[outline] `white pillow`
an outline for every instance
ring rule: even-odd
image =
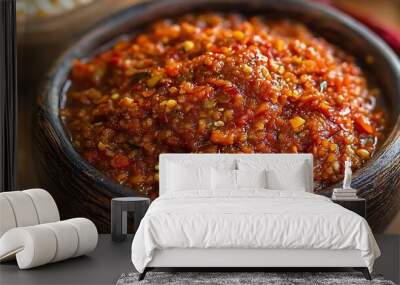
[[[168,166],[167,174],[168,172],[167,183],[167,187],[168,191],[183,191],[193,189],[211,189],[212,185],[211,180],[211,167],[201,166],[189,166],[181,165],[174,163],[168,163],[167,168]]]
[[[226,169],[222,169],[212,168],[212,188],[215,190],[221,189],[226,190],[236,190],[237,188],[236,174],[236,170]]]
[[[266,171],[265,169],[263,170],[236,170],[237,182],[237,187],[240,188],[267,188],[267,182]]]
[[[280,171],[276,169],[271,169],[266,171],[267,183],[267,188],[270,189],[277,190],[300,191],[306,192],[308,188],[307,186],[309,182],[307,175],[306,167],[304,163],[301,163],[301,165],[296,165],[296,167],[289,168],[284,170],[285,171]]]
[[[265,169],[267,172],[266,179],[267,177],[267,188],[277,190],[302,191],[310,191],[313,187],[312,176],[312,171],[310,161],[306,160],[300,160],[292,159],[289,157],[284,158],[282,157],[273,157],[270,159],[255,158],[247,159],[242,159],[238,160],[238,169],[243,170],[256,170]],[[277,173],[268,173],[268,171],[273,171]]]

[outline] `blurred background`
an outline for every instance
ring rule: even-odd
[[[113,13],[132,5],[149,1],[139,0],[17,0],[18,59],[18,134],[17,157],[17,189],[25,189],[40,186],[35,170],[38,166],[33,157],[33,144],[32,139],[34,130],[32,126],[33,116],[36,109],[36,99],[40,89],[40,85],[51,65],[55,62],[62,52],[97,22]],[[324,4],[334,6],[359,20],[368,26],[386,41],[396,52],[400,55],[400,0],[319,0]],[[387,233],[400,233],[400,212],[384,231]]]

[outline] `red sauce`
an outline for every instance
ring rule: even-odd
[[[351,159],[355,170],[372,156],[384,126],[383,114],[375,109],[374,103],[379,91],[371,85],[353,57],[309,31],[304,25],[291,21],[268,21],[260,17],[247,18],[239,15],[203,14],[156,22],[147,30],[128,40],[120,41],[108,50],[87,61],[75,60],[70,77],[72,85],[68,93],[67,105],[61,114],[72,137],[73,145],[88,162],[116,181],[155,198],[158,193],[158,155],[165,152],[246,153],[312,153],[314,157],[314,176],[319,188],[341,180],[345,159]]]

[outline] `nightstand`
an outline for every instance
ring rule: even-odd
[[[332,199],[333,202],[340,205],[345,208],[358,214],[364,218],[366,218],[366,200],[362,198],[359,198],[355,199]]]
[[[127,212],[133,212],[134,216],[134,231],[136,232],[141,220],[144,216],[150,204],[150,199],[142,197],[122,197],[120,198],[113,198],[111,201],[111,235],[113,241],[124,241],[127,236]]]

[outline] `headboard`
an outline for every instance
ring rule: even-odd
[[[188,154],[176,153],[169,153],[165,154],[160,154],[159,161],[159,194],[160,196],[166,193],[167,189],[166,188],[168,176],[167,173],[167,162],[174,162],[178,164],[190,166],[210,166],[217,165],[220,167],[225,165],[228,168],[237,169],[236,161],[240,159],[242,161],[255,161],[262,160],[263,164],[267,164],[272,169],[278,165],[279,165],[281,171],[285,166],[290,166],[291,163],[305,162],[307,175],[309,180],[307,192],[313,192],[313,154],[202,154],[192,153]]]

